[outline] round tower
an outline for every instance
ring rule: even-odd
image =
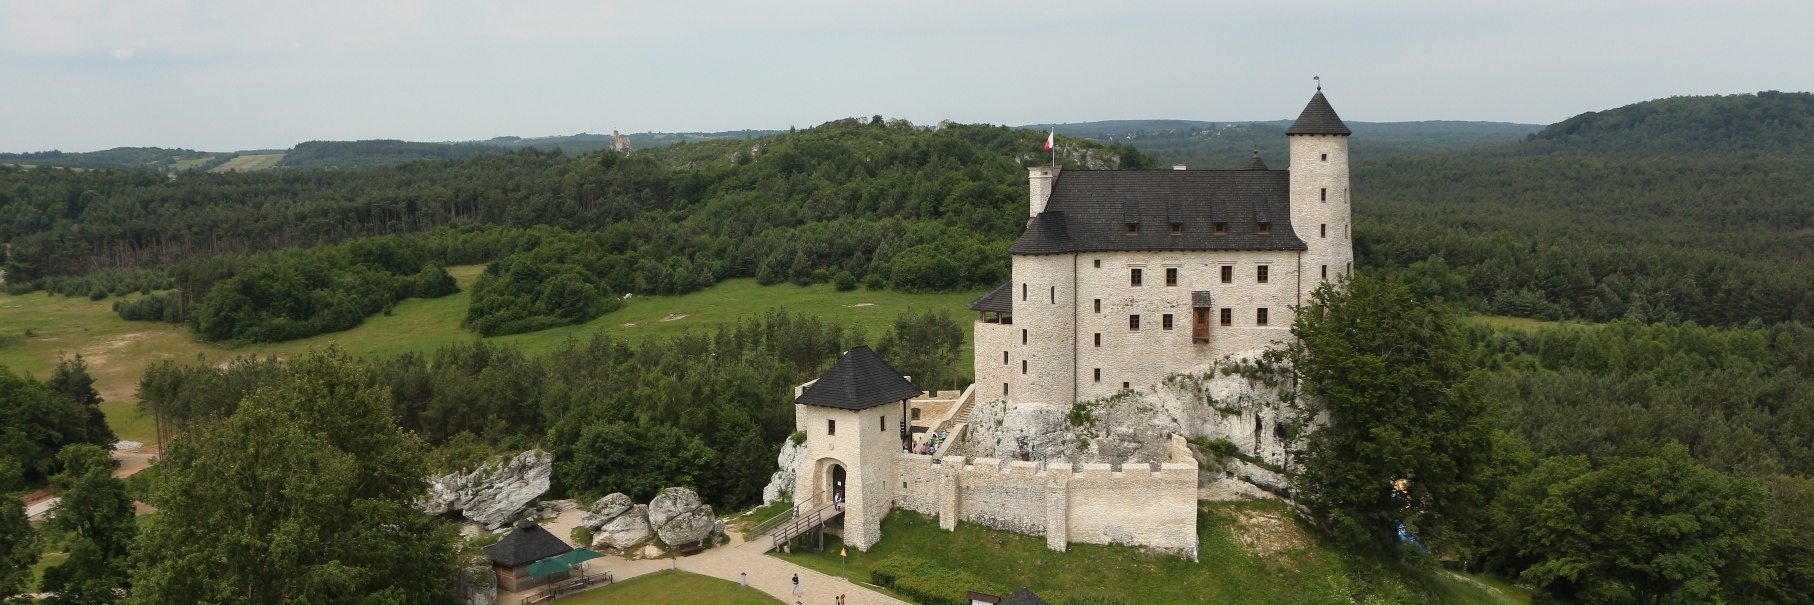
[[[1009,350],[1010,388],[1007,399],[1015,405],[1040,404],[1068,409],[1075,398],[1076,379],[1075,375],[1076,309],[1075,292],[1076,254],[1015,254],[1012,258],[1014,321]],[[1035,221],[1062,221],[1061,213],[1046,212]]]
[[[1299,305],[1304,304],[1315,289],[1325,282],[1333,282],[1352,271],[1353,256],[1350,196],[1350,173],[1348,149],[1350,130],[1337,115],[1323,94],[1319,85],[1317,91],[1294,124],[1287,131],[1290,150],[1290,191],[1293,228],[1308,248],[1299,258]]]

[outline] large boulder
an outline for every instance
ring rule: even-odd
[[[805,442],[797,443],[790,438],[784,441],[777,458],[778,470],[773,473],[770,481],[763,489],[763,504],[791,499],[796,487],[796,474],[806,456]]]
[[[430,491],[419,506],[429,514],[444,515],[459,514],[468,520],[483,525],[488,531],[504,527],[522,515],[525,509],[549,489],[553,455],[537,450],[530,450],[504,461],[483,465],[468,472],[458,472],[429,477]]]
[[[655,539],[656,534],[648,519],[648,507],[644,505],[635,505],[603,523],[593,532],[594,547],[610,548],[622,552]]]
[[[595,531],[613,519],[630,510],[635,505],[630,497],[622,493],[613,493],[599,499],[582,515],[581,524],[591,530]]]
[[[648,506],[648,520],[663,543],[672,546],[693,542],[699,542],[711,534],[716,521],[711,507],[702,503],[697,494],[690,489],[676,487],[662,489]]]

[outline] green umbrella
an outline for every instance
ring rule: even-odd
[[[592,559],[604,556],[596,551],[584,548],[577,548],[562,554],[540,560],[530,565],[527,570],[532,577],[542,577],[570,570],[571,566]]]
[[[576,548],[568,552],[553,558],[569,565],[576,565],[585,561],[602,557],[602,554],[586,548]]]

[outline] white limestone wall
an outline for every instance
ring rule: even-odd
[[[937,516],[940,511],[940,504],[943,494],[941,465],[935,464],[932,456],[909,454],[899,454],[894,466],[895,491],[893,502],[895,507],[914,511],[929,516]]]
[[[1011,385],[1012,376],[1010,365],[1014,363],[1011,351],[1013,344],[1018,343],[1018,332],[1015,325],[988,323],[978,320],[973,324],[974,344],[974,369],[976,380],[976,396],[980,402],[1004,398],[1008,389],[1004,389],[1004,385]]]
[[[898,402],[858,411],[796,404],[796,429],[807,432],[806,451],[797,480],[795,500],[797,505],[817,496],[823,501],[831,497],[832,465],[842,465],[846,472],[846,508],[844,520],[844,538],[846,543],[865,551],[880,538],[880,523],[893,504],[894,459],[901,449],[898,424],[904,409]],[[827,421],[836,420],[836,434],[829,433]]]
[[[1205,366],[1224,356],[1269,348],[1288,338],[1297,296],[1298,251],[1231,251],[1223,252],[1127,252],[1077,254],[1078,280],[1077,399],[1111,397],[1126,383],[1130,389],[1154,389],[1168,375]],[[1192,291],[1211,291],[1213,300],[1209,343],[1197,344],[1192,341]],[[1233,283],[1220,283],[1220,266],[1233,266]],[[1166,268],[1179,269],[1177,286],[1165,286]],[[1231,308],[1232,326],[1224,327],[1219,324],[1220,308]],[[1131,286],[1131,270],[1143,269],[1142,286]],[[1257,270],[1262,265],[1269,267],[1268,283],[1257,283]],[[1268,325],[1257,325],[1258,308],[1268,309]],[[1140,330],[1130,330],[1129,315],[1141,315]],[[1173,329],[1163,330],[1164,314],[1173,315]],[[1101,313],[1096,312],[1095,300],[1101,299]],[[1096,345],[1095,334],[1101,334],[1101,346]],[[1101,369],[1101,380],[1097,381],[1095,369]]]
[[[1124,466],[1122,471],[1113,471],[1109,464],[1085,464],[1068,479],[1067,541],[1075,543],[1139,545],[1163,549],[1194,552],[1198,544],[1196,526],[1197,466],[1193,463],[1163,463],[1157,473],[1144,464]]]
[[[1012,260],[1014,323],[1010,334],[1009,355],[1010,389],[1008,400],[1018,405],[1041,405],[1055,407],[1068,407],[1075,397],[1075,383],[1071,380],[1075,367],[1074,352],[1076,301],[1073,279],[1077,271],[1075,255],[1015,255]]]
[[[1300,260],[1302,295],[1305,300],[1323,281],[1323,267],[1328,267],[1328,281],[1334,281],[1351,269],[1353,258],[1352,244],[1348,137],[1339,135],[1293,135],[1288,137],[1290,146],[1290,193],[1293,228],[1309,247]]]

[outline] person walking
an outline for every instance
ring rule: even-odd
[[[799,577],[796,572],[792,577],[792,590],[793,594],[797,596],[800,595],[800,582]]]

